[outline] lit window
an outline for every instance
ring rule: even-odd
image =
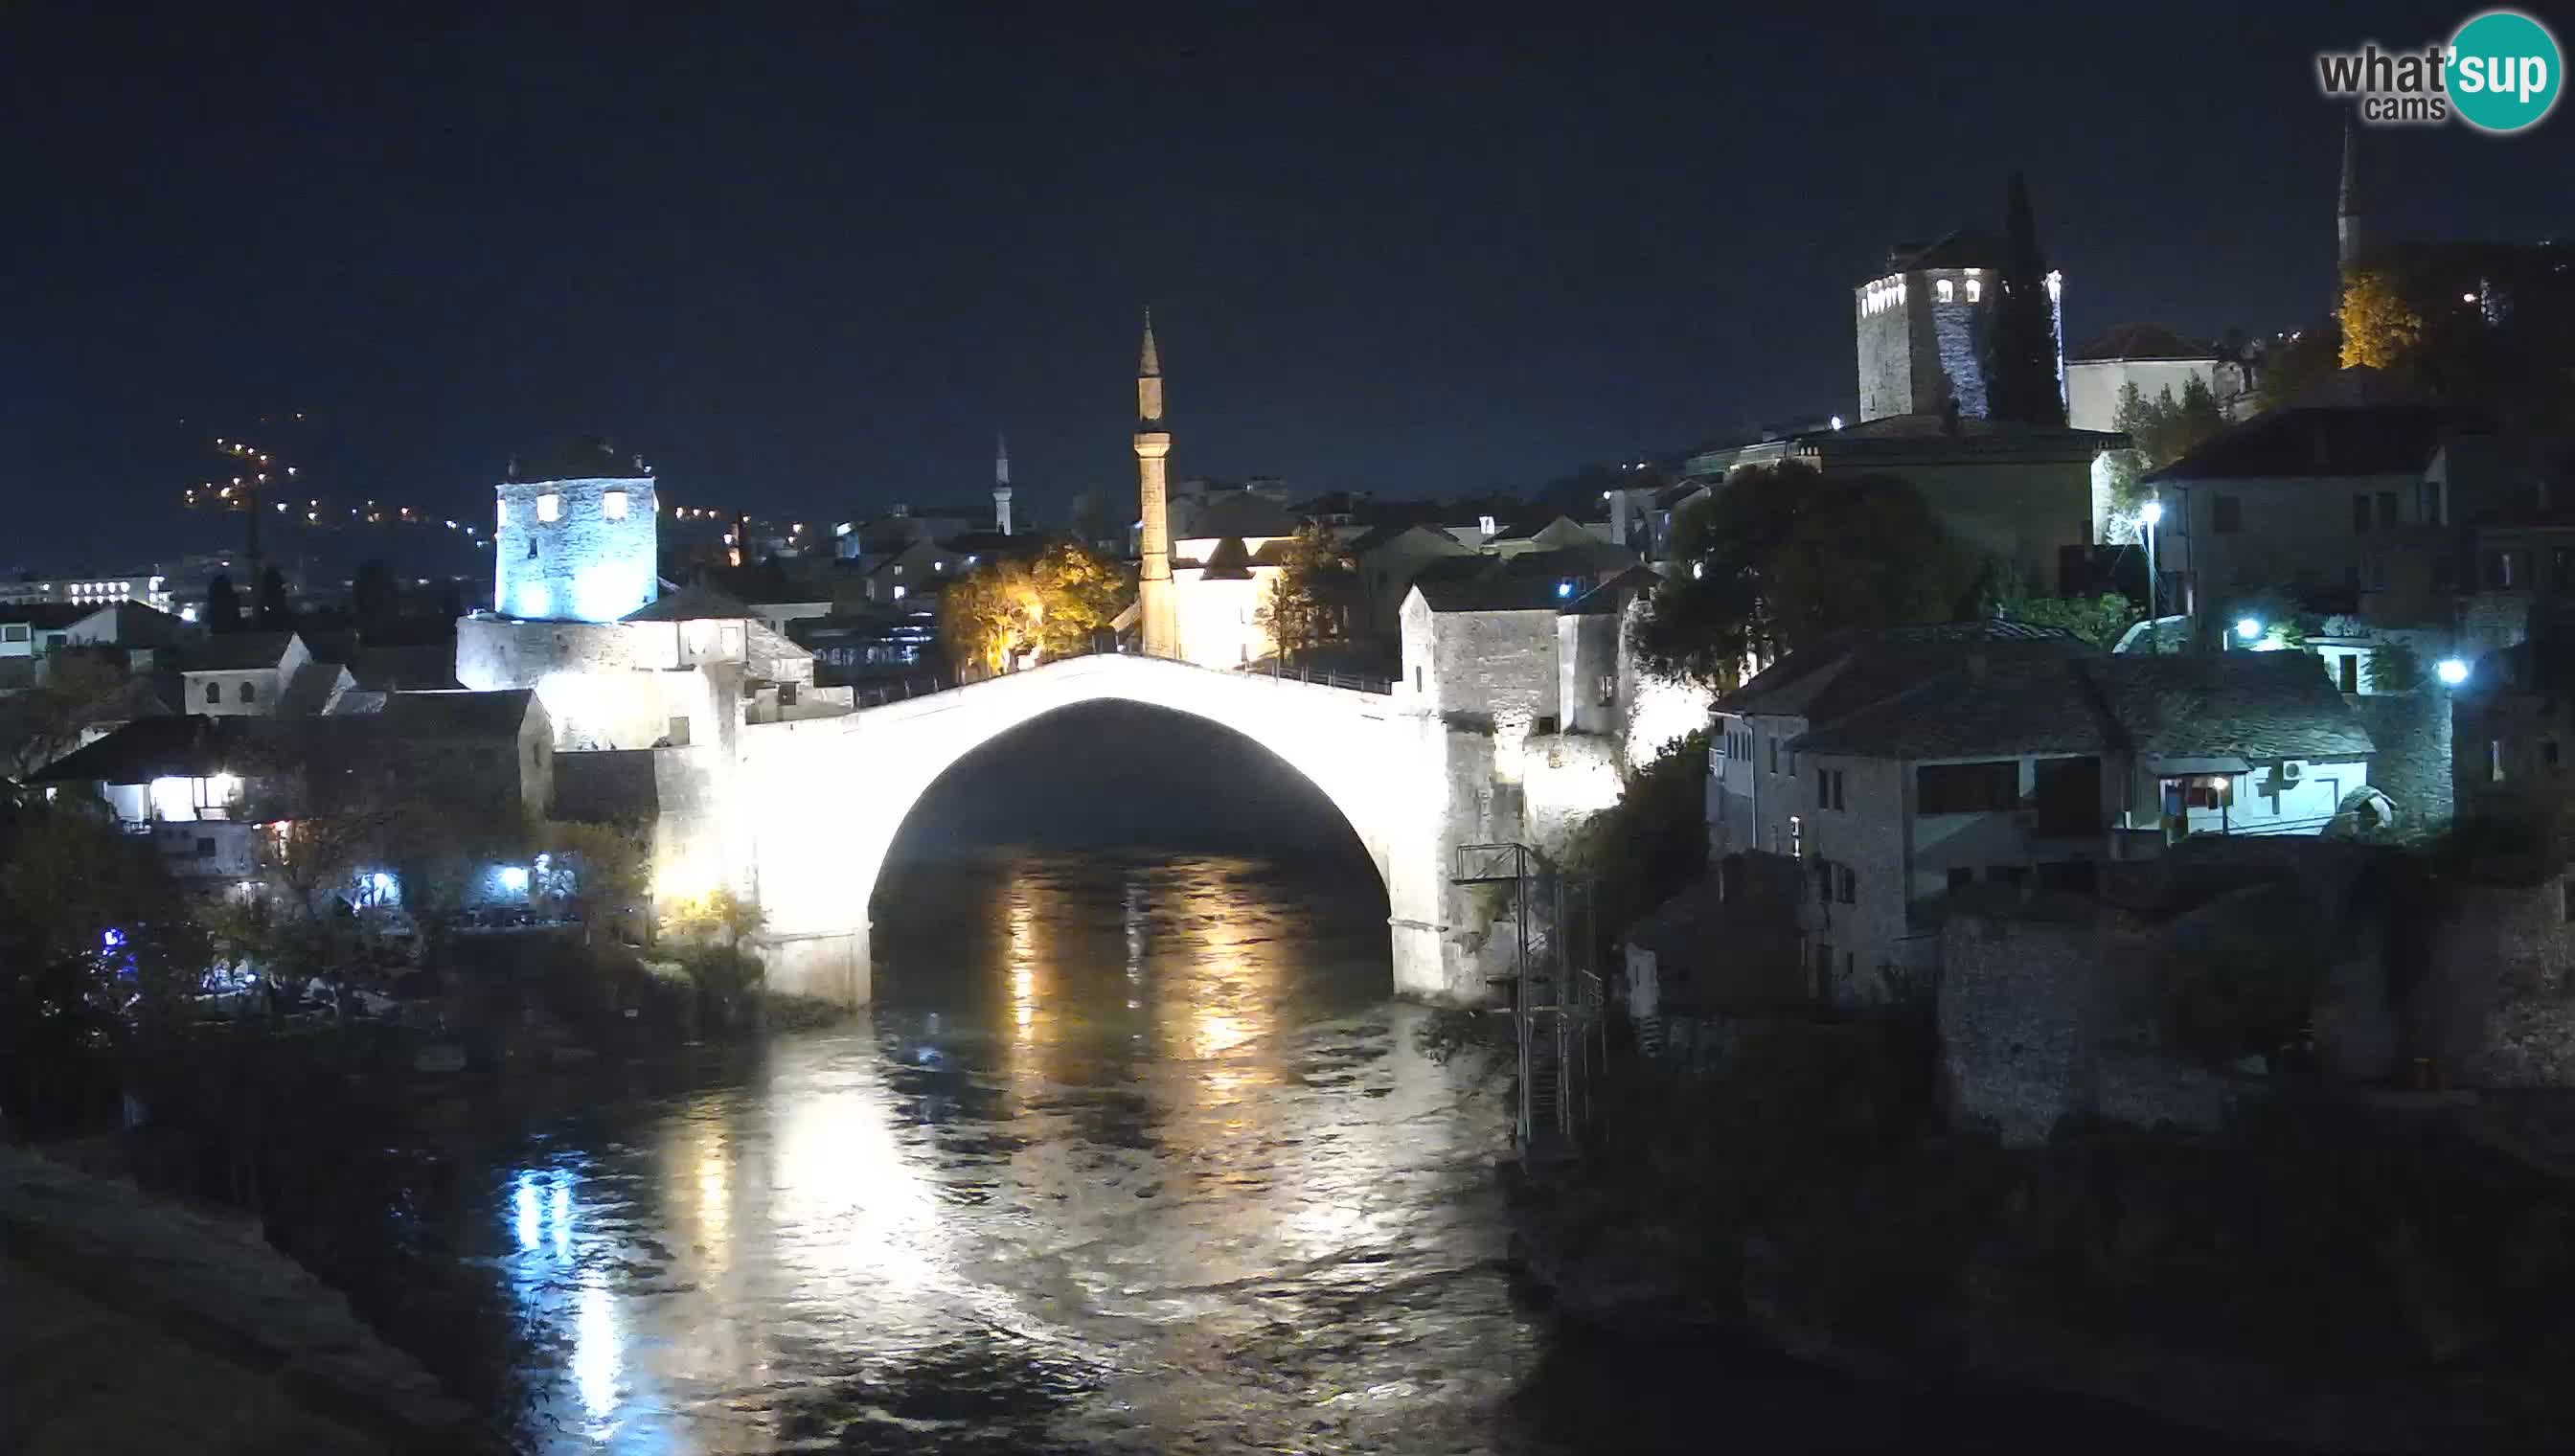
[[[610,520],[622,520],[627,518],[629,502],[627,493],[620,490],[612,490],[604,493],[602,499],[602,513],[604,518]]]
[[[892,589],[893,599],[900,601],[906,598],[908,589],[904,586],[898,585]]]
[[[561,515],[561,497],[554,493],[547,493],[537,497],[537,519],[541,522],[553,522],[559,520]]]
[[[1968,303],[1975,303],[1980,301],[1981,295],[1981,280],[1970,277],[1965,284],[1965,298]]]
[[[1939,279],[1935,285],[1937,301],[1941,303],[1949,303],[1953,301],[1954,288],[1952,282],[1947,279]]]

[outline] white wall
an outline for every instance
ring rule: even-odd
[[[2196,377],[2215,394],[2217,359],[2069,361],[2065,367],[2068,425],[2076,430],[2113,431],[2119,393],[2127,384],[2135,383],[2143,400],[2151,405],[2166,388],[2176,403],[2181,399],[2188,381]]]

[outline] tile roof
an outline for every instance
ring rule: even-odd
[[[742,601],[713,588],[693,585],[664,595],[620,620],[627,622],[680,622],[702,620],[748,619],[755,615]]]
[[[525,723],[536,695],[532,689],[512,689],[492,691],[405,692],[388,694],[377,719],[386,729],[400,736],[438,737],[515,736]]]
[[[308,717],[324,713],[340,689],[354,684],[340,664],[307,661],[289,677],[273,712],[282,717]]]
[[[2428,405],[2408,404],[2352,407],[2293,407],[2267,412],[2215,436],[2174,463],[2144,477],[2150,483],[2259,478],[2330,478],[2418,474],[2428,466],[2447,436],[2456,433],[2485,433],[2490,423],[2475,411]]]
[[[1908,759],[1930,759],[2030,753],[2093,753],[2122,749],[2157,758],[2319,759],[2370,755],[2375,743],[2314,656],[2295,652],[2134,656],[2086,656],[1989,662],[1983,671],[1957,662],[1857,711],[1823,720],[1791,743],[1798,752]]]
[[[2068,362],[2098,362],[2124,360],[2151,361],[2211,361],[2219,357],[2218,347],[2205,341],[2188,338],[2168,328],[2155,324],[2133,323],[2116,326],[2068,354]]]
[[[1198,504],[1188,530],[1178,534],[1193,538],[1224,537],[1260,538],[1292,535],[1298,522],[1285,508],[1263,495],[1249,491],[1213,491]]]
[[[277,720],[252,716],[173,715],[140,718],[51,763],[34,775],[34,782],[140,783],[164,776],[205,776],[224,771],[247,773],[280,758],[292,733]]]
[[[1623,610],[1628,602],[1640,596],[1649,596],[1661,587],[1663,578],[1649,568],[1634,565],[1600,586],[1580,596],[1563,610],[1569,615],[1614,615]]]
[[[2321,660],[2305,652],[2283,651],[2101,658],[2085,665],[2098,691],[2138,752],[2164,757],[2236,755],[2255,761],[2293,757],[2362,756],[2376,751],[2371,736],[2326,674]]]
[[[2070,656],[2040,656],[1986,664],[1983,670],[1951,660],[1939,673],[1894,696],[1823,724],[1792,741],[1798,752],[1912,759],[1970,757],[1993,752],[2095,754],[2117,745],[2116,728],[2082,673],[2091,662]]]
[[[183,672],[274,670],[279,666],[296,634],[290,631],[236,633],[215,635],[186,649],[181,665]]]
[[[1434,612],[1562,610],[1572,604],[1576,594],[1589,591],[1605,569],[1634,560],[1634,553],[1602,543],[1596,546],[1529,552],[1506,557],[1479,553],[1427,562],[1412,581]]]
[[[0,623],[28,624],[40,630],[55,630],[66,629],[92,614],[95,610],[91,605],[45,602],[0,603]]]
[[[1813,647],[1788,655],[1718,702],[1718,713],[1796,716],[1820,725],[1896,695],[1984,655],[1990,661],[2023,656],[2081,656],[2094,650],[2069,632],[1995,620],[1980,620],[1836,634]]]

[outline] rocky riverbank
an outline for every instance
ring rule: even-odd
[[[474,1452],[504,1448],[415,1361],[386,1344],[352,1314],[345,1299],[261,1240],[255,1221],[182,1207],[25,1151],[0,1147],[0,1428],[31,1450],[154,1451]]]
[[[1725,1330],[1849,1372],[1901,1382],[1981,1381],[2111,1401],[2236,1440],[2363,1453],[2562,1449],[2575,1416],[2575,1340],[2563,1316],[2575,1296],[2575,1190],[2553,1169],[2445,1116],[2411,1118],[2337,1105],[2282,1106],[2218,1135],[2087,1130],[2021,1153],[1979,1139],[1905,1134],[1864,1117],[1701,1112],[1692,1120],[1645,1123],[1648,1098],[1619,1098],[1629,1121],[1583,1162],[1511,1174],[1515,1262],[1568,1319],[1616,1331]]]

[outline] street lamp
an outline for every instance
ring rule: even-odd
[[[2164,515],[2160,500],[2151,499],[2141,508],[2140,516],[2145,532],[2146,561],[2149,579],[2149,601],[2147,651],[2153,653],[2159,650],[2159,583],[2156,560],[2156,529]]]
[[[2455,658],[2448,658],[2440,661],[2436,666],[2436,676],[2443,685],[2450,687],[2461,686],[2469,676],[2469,666],[2462,660]]]
[[[2263,626],[2259,620],[2251,617],[2246,617],[2238,620],[2235,625],[2235,631],[2238,638],[2245,643],[2255,642],[2262,634]]]

